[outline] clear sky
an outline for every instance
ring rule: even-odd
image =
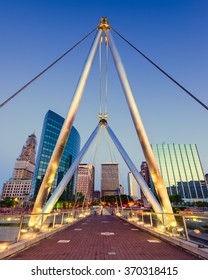
[[[0,104],[97,26],[101,17],[107,17],[111,26],[162,68],[208,106],[208,96],[207,92],[208,84],[207,74],[208,56],[208,2],[204,0],[122,0],[88,1],[74,0],[0,0]],[[149,138],[150,143],[190,143],[197,144],[204,171],[208,173],[208,146],[207,111],[149,63],[139,54],[112,32],[117,47],[125,67],[136,102]],[[49,108],[64,117],[67,113],[87,55],[95,35],[94,33],[56,65],[6,105],[0,109],[0,187],[11,177],[15,161],[18,156],[28,136],[35,131],[39,145],[43,119]],[[135,132],[124,96],[111,56],[109,56],[109,81],[108,122],[134,163],[139,167],[144,158]],[[74,125],[80,134],[82,147],[98,122],[99,104],[99,68],[97,55],[78,111],[76,115]],[[104,151],[105,144],[101,141],[97,155],[93,161],[93,149],[89,150],[84,160],[96,164],[97,170],[96,177],[98,181],[101,162],[111,161],[109,153]],[[115,160],[120,162],[121,182],[125,186],[128,169],[112,146],[112,153]]]

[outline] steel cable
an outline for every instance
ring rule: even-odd
[[[53,66],[58,62],[71,51],[83,41],[94,32],[97,28],[95,28],[80,40],[73,46],[62,55],[53,62],[47,67],[43,70],[37,75],[33,78],[27,83],[17,91],[13,94],[7,99],[2,103],[0,105],[0,109],[5,105],[12,99],[16,96],[31,84],[38,78],[42,75]]]
[[[189,91],[179,83],[166,72],[160,67],[149,58],[142,52],[138,49],[126,39],[113,28],[111,27],[112,30],[121,38],[127,43],[134,49],[139,53],[147,60],[153,65],[160,71],[165,75],[178,86],[190,96],[201,105],[207,110],[208,110],[208,106],[201,101]]]

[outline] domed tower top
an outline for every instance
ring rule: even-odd
[[[22,151],[19,157],[18,156],[18,160],[25,160],[30,161],[35,164],[36,147],[37,143],[36,137],[35,133],[31,133],[33,134],[29,135],[25,145],[23,146]]]

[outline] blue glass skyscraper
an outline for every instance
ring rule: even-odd
[[[31,196],[34,201],[37,196],[40,187],[52,154],[58,138],[59,134],[64,122],[64,118],[59,115],[53,111],[49,110],[46,115],[44,120],[39,148],[37,156],[36,165],[35,171],[32,183],[32,187]],[[64,151],[57,172],[51,189],[51,193],[52,193],[67,171],[76,157],[80,150],[80,136],[77,130],[72,126],[72,128]],[[67,201],[72,200],[74,192],[76,181],[76,175],[74,175],[68,184],[60,199]]]

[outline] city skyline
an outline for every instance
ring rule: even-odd
[[[114,28],[139,49],[153,60],[204,103],[208,105],[208,97],[206,91],[208,83],[206,75],[207,61],[207,38],[208,4],[204,1],[175,1],[171,4],[164,1],[130,1],[113,1],[102,3],[78,1],[69,3],[56,1],[21,1],[21,5],[13,1],[8,1],[2,5],[0,13],[3,28],[0,31],[2,40],[1,49],[1,64],[0,68],[2,73],[0,87],[1,96],[0,103],[25,84],[89,32],[97,26],[101,17],[106,16],[110,24]],[[116,35],[113,31],[112,34],[124,65],[139,110],[151,144],[160,143],[166,143],[197,144],[204,172],[208,173],[208,151],[207,142],[208,132],[204,129],[207,117],[207,111],[153,67]],[[35,130],[39,146],[43,119],[46,112],[50,109],[65,118],[85,61],[93,40],[95,33],[88,38],[65,58],[7,104],[0,109],[1,140],[0,179],[0,189],[11,176],[15,161],[18,156],[26,137]],[[145,160],[124,97],[111,57],[109,57],[109,124],[114,131],[134,163],[139,168],[141,162]],[[80,133],[82,147],[99,121],[98,117],[99,109],[99,86],[98,55],[96,58],[84,94],[73,125]],[[116,154],[116,159],[121,165],[123,179],[126,183],[128,170],[120,156]],[[101,162],[111,161],[102,150],[98,152],[96,161],[99,166]],[[90,151],[82,161],[87,162],[92,156]],[[100,147],[104,146],[101,138]]]

